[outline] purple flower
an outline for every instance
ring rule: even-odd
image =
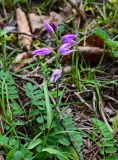
[[[68,35],[64,35],[62,38],[62,42],[65,43],[75,42],[74,39],[77,38],[78,34],[66,34]]]
[[[39,48],[41,49],[34,50],[32,53],[32,54],[37,55],[47,55],[51,53],[50,49],[46,48]]]
[[[52,26],[47,22],[44,22],[45,30],[46,28],[47,32],[52,33],[54,32],[54,30]]]
[[[56,82],[61,76],[62,72],[63,71],[59,69],[55,69],[53,73],[51,78],[51,82]]]
[[[72,43],[66,43],[62,45],[59,49],[59,53],[62,55],[67,55],[72,52],[77,50],[73,49],[71,49],[72,45]]]

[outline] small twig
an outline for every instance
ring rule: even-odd
[[[11,33],[19,34],[23,35],[21,34],[34,38],[35,39],[39,39],[39,37],[35,36],[32,34],[28,34],[24,32],[22,32],[12,31]]]
[[[86,20],[86,15],[83,9],[82,8],[81,9],[79,5],[79,8],[75,3],[74,4],[72,0],[68,0],[67,2],[74,8],[76,9],[78,13],[79,13],[84,20]]]
[[[90,55],[88,54],[93,55],[91,54],[97,55],[106,54],[110,56],[111,51],[107,49],[102,49],[98,47],[91,47],[85,46],[87,47],[83,46],[78,46],[79,51],[84,55],[85,54]]]
[[[95,106],[97,105],[95,105],[96,99],[96,95],[94,91],[93,92],[93,107],[95,112],[96,108]]]
[[[86,154],[88,154],[97,149],[98,149],[98,146],[96,146],[94,147],[88,151],[87,152]]]
[[[104,95],[102,96],[113,101],[117,103],[118,105],[118,100],[112,97],[107,95]]]
[[[6,12],[4,0],[2,0],[2,6],[5,18],[6,16],[7,18],[7,12]]]
[[[81,102],[82,102],[91,110],[93,110],[87,102],[81,97],[79,93],[75,92],[74,92]]]
[[[55,61],[56,57],[57,56],[53,56],[53,57],[49,59],[44,63],[47,64],[51,64]]]
[[[111,133],[113,133],[113,131],[109,124],[105,115],[104,110],[103,102],[101,97],[99,97],[99,110],[102,117],[108,128]]]
[[[40,89],[41,87],[42,86],[38,84],[38,83],[31,79],[30,78],[19,75],[18,75],[14,73],[10,72],[13,76],[20,78],[24,80],[29,81],[33,83],[39,87]]]
[[[93,160],[96,156],[100,150],[100,147],[95,153],[91,160]]]
[[[1,130],[3,134],[4,132],[4,127],[2,119],[0,118]]]

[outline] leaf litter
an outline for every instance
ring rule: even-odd
[[[78,43],[78,49],[82,55],[80,56],[79,63],[84,65],[77,66],[79,67],[81,76],[74,77],[75,79],[71,79],[69,75],[73,70],[73,66],[71,66],[72,60],[72,55],[63,58],[63,69],[64,73],[66,73],[64,78],[60,84],[59,89],[65,88],[66,90],[61,100],[63,104],[67,104],[65,108],[61,105],[61,111],[73,118],[75,126],[88,134],[92,135],[92,126],[91,119],[95,113],[97,118],[102,120],[112,128],[112,123],[115,116],[117,112],[117,108],[118,102],[117,103],[118,95],[118,67],[115,59],[110,56],[110,60],[105,56],[103,62],[99,65],[98,65],[102,55],[109,53],[109,47],[106,46],[102,38],[92,34],[91,36],[88,29],[87,37],[85,32],[84,38]],[[28,65],[40,61],[44,63],[50,60],[51,56],[47,58],[43,57],[42,59],[32,57],[32,51],[35,46],[34,41],[39,40],[37,46],[41,46],[44,34],[40,34],[44,29],[44,20],[49,22],[54,21],[60,24],[64,23],[69,26],[69,31],[74,31],[74,27],[72,23],[73,21],[78,19],[78,12],[81,12],[79,16],[79,23],[78,27],[84,30],[86,25],[83,25],[84,21],[83,22],[85,12],[78,11],[77,7],[79,8],[78,4],[73,1],[69,3],[67,8],[63,8],[61,4],[59,14],[52,10],[47,14],[43,15],[39,15],[36,13],[30,13],[26,14],[21,8],[16,8],[16,17],[18,36],[18,42],[21,46],[22,52],[13,57],[13,65],[11,71],[14,72],[19,71],[19,69],[24,69],[24,75],[19,73],[19,78],[16,74],[16,81],[19,82],[19,90],[22,94],[22,100],[25,105],[29,102],[21,91],[23,86],[20,86],[20,79],[22,79],[22,83],[29,80],[28,77],[24,78],[26,72],[28,76],[28,74],[33,71],[27,68]],[[101,159],[100,155],[99,148],[95,142],[94,142],[86,136],[82,138],[84,143],[83,150],[84,159]],[[42,82],[41,68],[38,65],[37,68],[34,72],[33,82],[43,85]],[[9,26],[4,29],[9,33],[13,31],[14,33],[14,28]],[[56,86],[55,84],[52,84],[52,89],[55,90]],[[39,36],[33,39],[33,34],[37,35]],[[89,64],[87,68],[82,67],[87,64]],[[75,19],[71,18],[72,13]],[[80,88],[78,88],[78,83],[80,83]],[[100,92],[97,91],[100,86]],[[99,135],[96,132],[97,139]],[[100,113],[95,110],[99,109]],[[76,64],[76,56],[74,62]],[[54,67],[52,63],[50,67]],[[90,68],[92,70],[87,73]],[[30,132],[27,127],[25,129]],[[117,131],[116,133],[116,141],[117,139]],[[111,49],[109,54],[111,56]],[[86,24],[90,22],[88,20]],[[96,69],[96,63],[98,66]],[[67,30],[64,31],[66,34]],[[26,51],[24,51],[23,46]],[[73,81],[76,80],[77,83]],[[66,80],[66,85],[64,84]]]

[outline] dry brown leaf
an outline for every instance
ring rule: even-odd
[[[14,64],[12,70],[15,71],[16,71],[28,64],[32,63],[36,58],[34,57],[30,54],[26,52],[24,52],[22,53],[17,55],[14,61],[13,62]]]
[[[25,35],[26,34],[31,35],[30,29],[25,13],[19,8],[17,8],[16,11],[17,24],[18,30],[19,33],[26,33],[24,34],[19,34],[19,36],[18,35],[20,45],[21,45],[27,49],[28,50],[30,50],[30,48],[32,41],[32,37]]]
[[[39,31],[44,28],[44,21],[47,21],[49,24],[51,21],[55,21],[58,25],[59,24],[63,22],[65,17],[64,18],[61,14],[55,13],[57,12],[51,11],[49,16],[43,15],[39,16],[34,13],[32,13],[28,14],[28,16],[30,24],[32,31],[32,33]]]
[[[28,13],[28,16],[30,24],[32,30],[32,34],[33,33],[37,31],[40,31],[44,26],[44,21],[47,20],[45,21],[50,22],[51,21],[49,17],[50,16],[47,16],[43,15],[39,16],[34,13],[30,13],[29,15]]]
[[[64,66],[63,71],[65,73],[70,73],[72,69],[72,67],[70,66]]]
[[[104,42],[99,36],[93,35],[88,36],[85,40],[84,40],[79,43],[79,45],[87,46],[91,47],[95,47],[104,48],[105,43]]]
[[[2,156],[0,153],[0,160],[4,160],[3,154]]]
[[[65,17],[64,16],[61,12],[59,13],[57,13],[53,11],[51,12],[50,13],[51,22],[52,21],[58,22],[56,23],[59,24],[63,22],[64,22]]]
[[[66,20],[72,12],[72,7],[69,3],[65,2],[67,3],[62,7],[60,9],[63,14],[63,18],[64,16]]]

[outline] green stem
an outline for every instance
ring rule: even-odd
[[[4,35],[4,41],[2,51],[2,61],[3,69],[6,70],[7,68],[6,63],[7,65],[6,61],[7,57],[6,59],[6,35]]]

